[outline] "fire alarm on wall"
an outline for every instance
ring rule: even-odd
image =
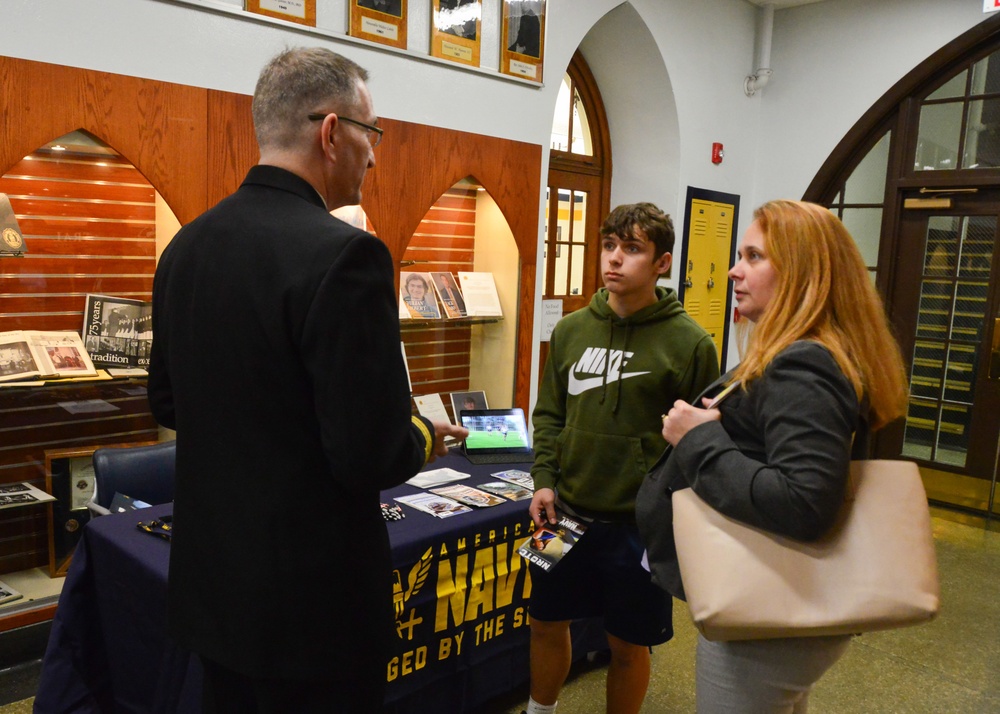
[[[713,164],[721,164],[723,160],[724,156],[724,148],[722,143],[716,142],[712,144],[712,150],[711,159]]]

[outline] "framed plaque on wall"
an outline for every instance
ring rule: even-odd
[[[92,455],[98,446],[45,450],[46,491],[57,499],[48,505],[49,541],[49,577],[64,576],[68,570],[72,555],[81,535],[83,527],[91,517],[85,502],[93,494],[94,486]]]
[[[407,48],[407,0],[350,0],[350,35],[356,37],[403,49]]]
[[[432,0],[431,37],[431,55],[437,57],[476,67],[480,66],[482,0]]]
[[[44,450],[45,490],[56,499],[47,504],[48,515],[49,574],[52,578],[66,575],[75,549],[82,533],[82,528],[91,518],[87,503],[94,494],[95,480],[92,458],[95,451],[103,447],[125,447],[150,445],[157,442],[148,440],[131,443],[106,444]]]
[[[500,69],[502,73],[535,81],[541,83],[544,52],[544,36],[546,0],[503,0],[503,8]]]
[[[313,27],[316,27],[316,0],[245,0],[245,7],[246,11]]]

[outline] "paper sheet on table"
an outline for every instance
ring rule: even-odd
[[[426,488],[464,479],[469,478],[470,474],[461,472],[448,468],[441,468],[419,473],[407,481],[407,484],[420,488]]]

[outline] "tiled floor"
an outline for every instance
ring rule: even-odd
[[[990,523],[991,530],[985,529],[982,521],[935,509],[933,519],[942,592],[942,611],[931,624],[888,632],[867,634],[857,639],[845,657],[820,682],[811,697],[810,714],[981,714],[1000,711],[1000,531],[1000,524]],[[654,651],[652,680],[642,711],[646,714],[694,712],[694,665],[695,633],[684,604],[675,601],[675,638]],[[604,668],[578,663],[560,697],[560,714],[596,714],[604,712]],[[498,701],[478,714],[518,714],[524,708],[527,692],[522,691]]]
[[[942,612],[931,624],[896,631],[864,635],[855,641],[846,657],[820,682],[811,698],[811,714],[980,714],[1000,711],[1000,530],[995,522],[984,528],[982,521],[936,510],[933,518],[942,590]],[[642,712],[649,714],[694,711],[694,632],[683,603],[675,603],[675,638],[654,652],[653,678]],[[604,712],[604,665],[582,662],[576,665],[560,701],[560,714],[596,714]],[[523,709],[527,694],[524,689],[491,703],[476,714],[517,714]],[[30,711],[30,700],[0,707],[0,714],[22,714]]]

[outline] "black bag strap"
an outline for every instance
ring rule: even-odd
[[[862,403],[859,413],[857,429],[854,434],[851,455],[851,460],[863,460],[867,459],[869,455],[871,434],[870,427],[870,411],[867,396],[862,399]]]

